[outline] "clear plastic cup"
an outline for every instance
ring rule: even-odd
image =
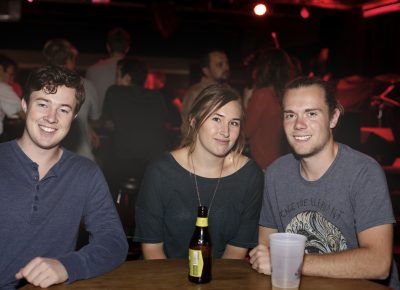
[[[298,289],[300,282],[302,265],[303,261],[306,238],[305,236],[299,234],[285,233],[274,233],[269,236],[271,264],[271,277],[273,290],[288,289]]]

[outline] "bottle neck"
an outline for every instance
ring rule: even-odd
[[[208,217],[197,217],[196,224],[197,227],[208,227]]]

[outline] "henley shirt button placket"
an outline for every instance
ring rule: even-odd
[[[35,188],[36,190],[36,192],[34,196],[34,200],[33,207],[32,207],[34,212],[37,212],[38,210],[38,204],[39,198],[38,193],[40,186],[39,188],[39,184],[36,184]],[[39,176],[37,170],[37,168],[34,168],[33,179],[37,182],[39,180]]]

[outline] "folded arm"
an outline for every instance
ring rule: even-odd
[[[393,229],[391,223],[370,228],[361,232],[358,234],[359,248],[344,251],[335,253],[323,254],[309,254],[305,255],[302,271],[304,275],[337,278],[383,279],[389,275],[392,258],[392,249]],[[254,269],[261,273],[267,274],[271,273],[270,267],[269,246],[268,238],[269,234],[277,231],[275,229],[260,227],[259,234],[259,245],[250,252],[250,261]]]
[[[392,248],[393,230],[391,224],[377,226],[363,231],[358,234],[359,248],[344,251],[336,253],[319,255],[310,254],[305,256],[303,271],[304,275],[329,277],[338,278],[350,278],[373,279],[384,279],[389,275],[392,258]]]
[[[155,259],[165,259],[167,258],[164,252],[163,247],[163,243],[142,243],[141,246],[144,259],[148,260]]]
[[[243,259],[246,257],[248,249],[246,248],[237,247],[232,245],[230,245],[228,244],[225,249],[224,253],[222,257],[224,259]]]

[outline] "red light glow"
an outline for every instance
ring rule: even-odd
[[[300,12],[301,17],[305,19],[308,19],[310,16],[309,10],[305,7],[303,7]]]
[[[260,3],[256,5],[255,5],[253,9],[254,14],[258,16],[262,16],[266,14],[267,12],[267,6],[264,4]]]

